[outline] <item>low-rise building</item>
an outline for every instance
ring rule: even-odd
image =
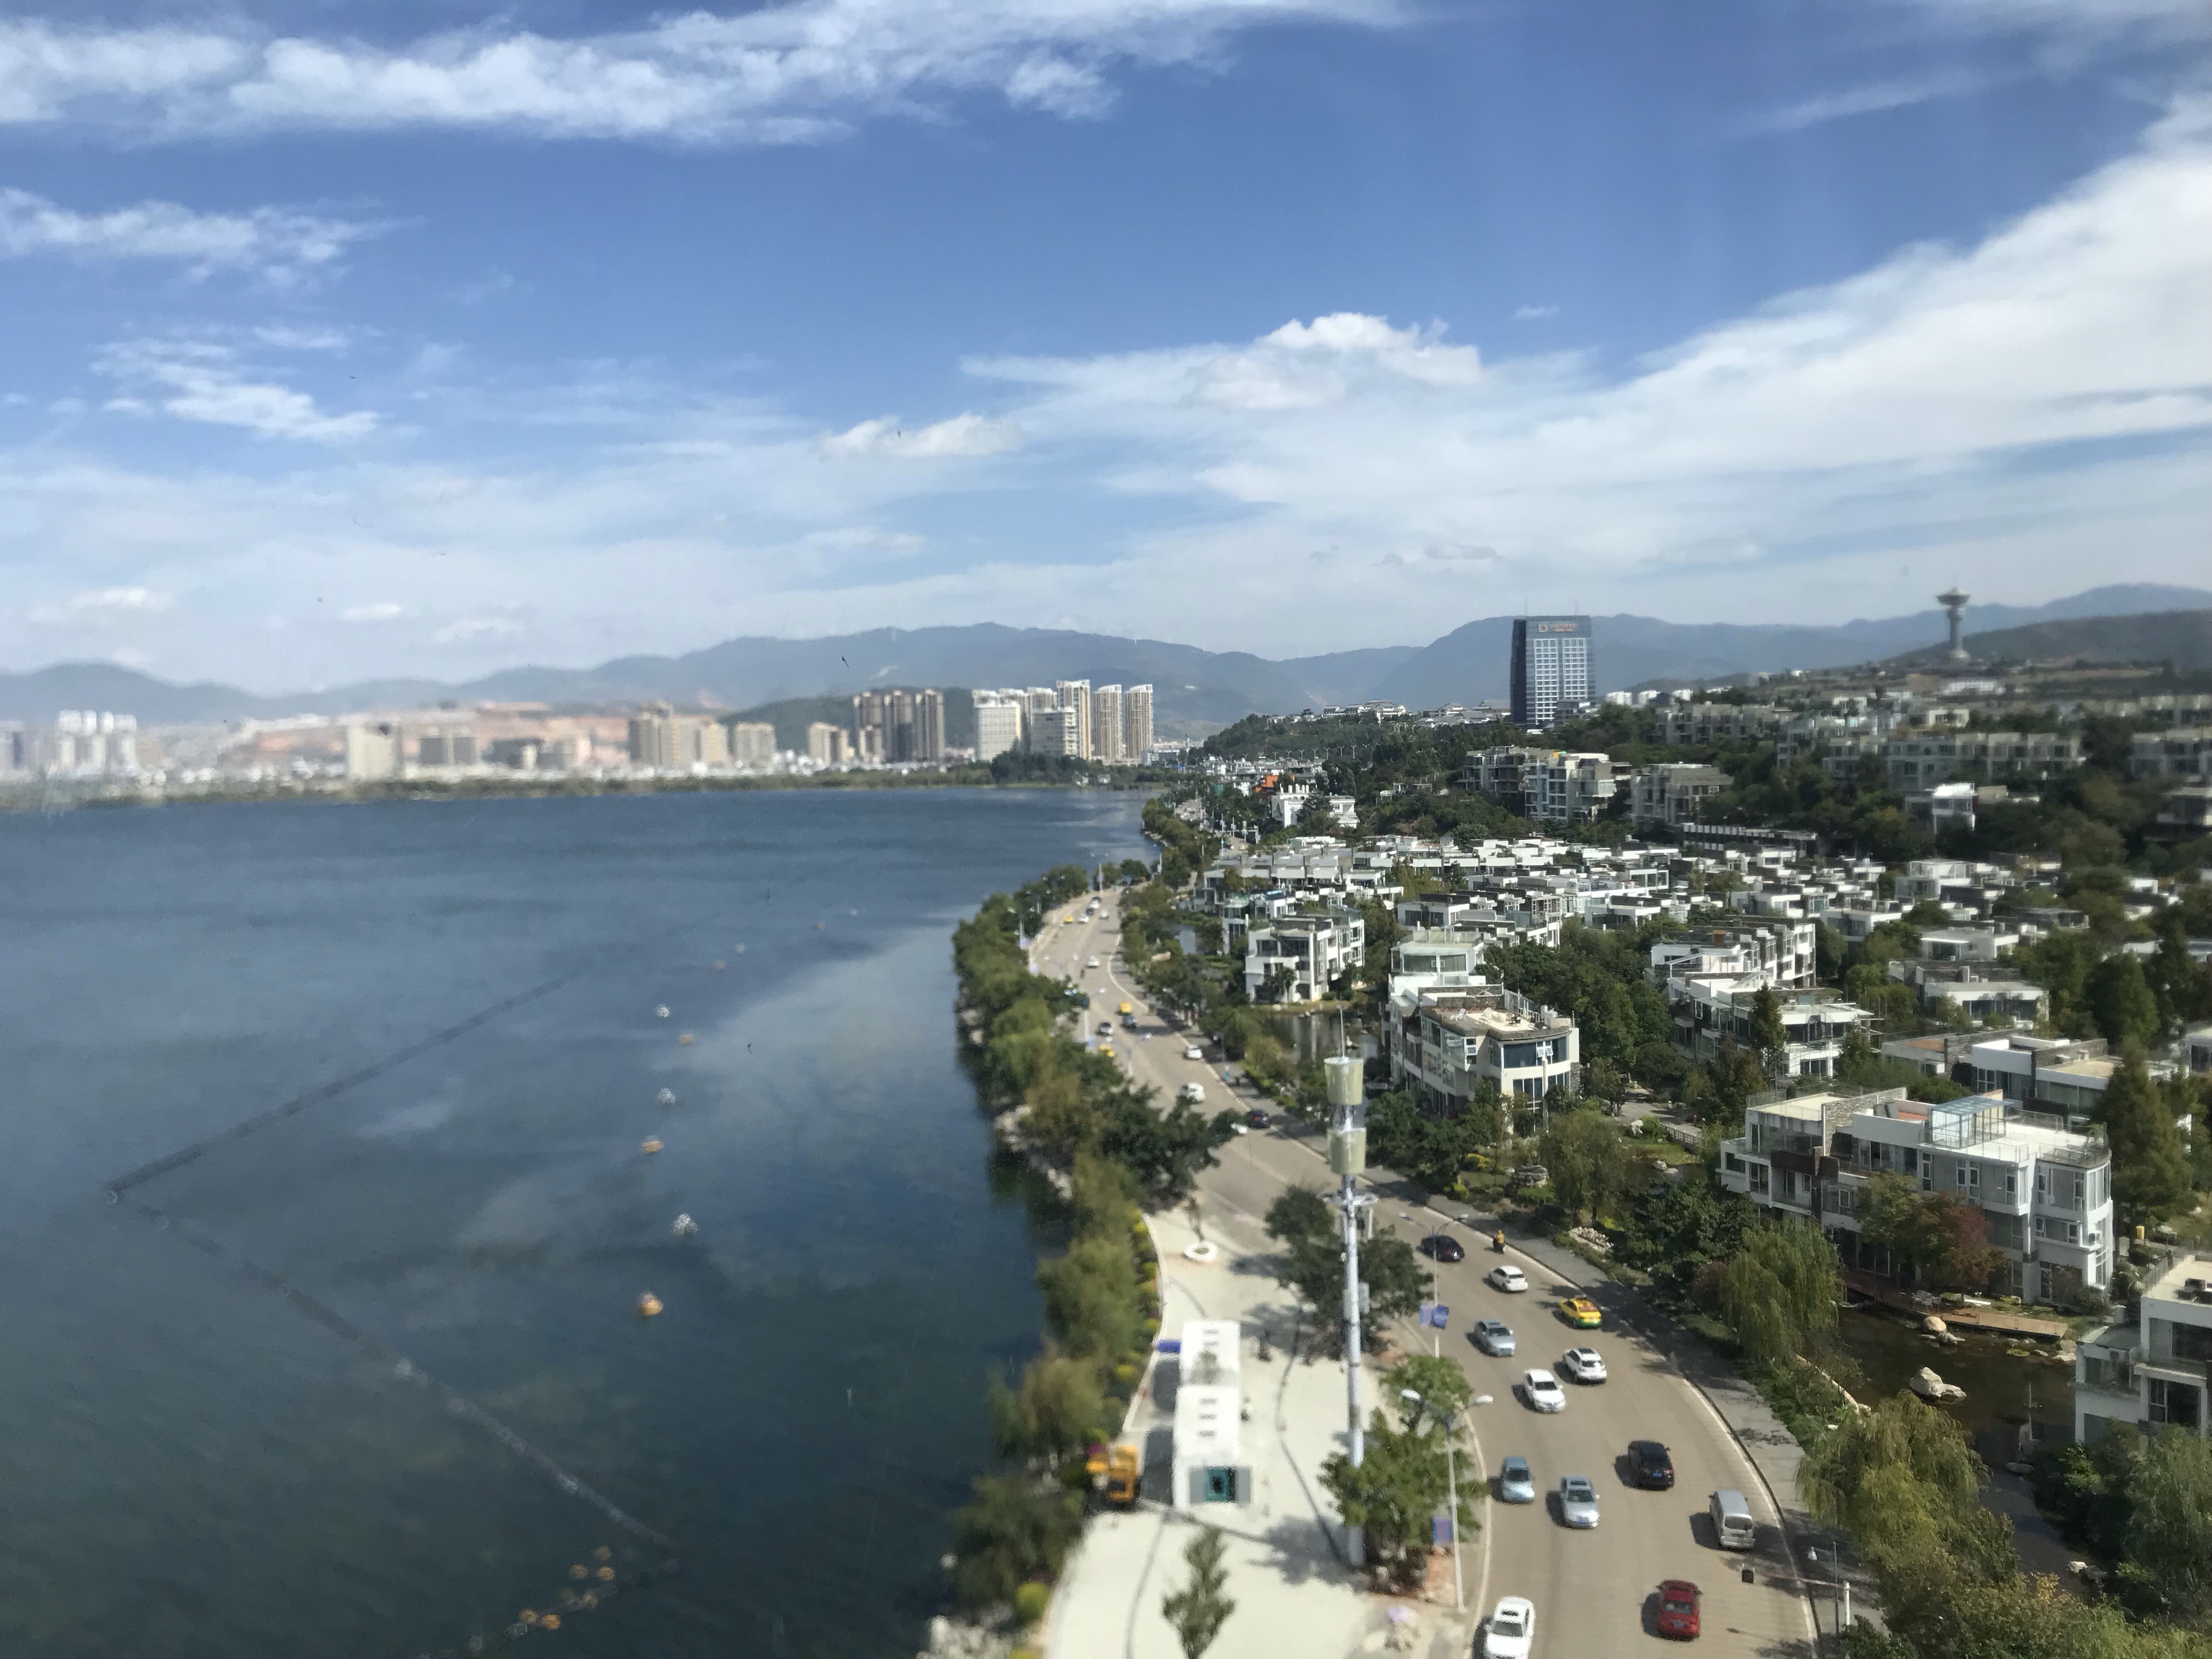
[[[2212,1402],[2206,1398],[2212,1377],[2212,1256],[2185,1253],[2167,1261],[2143,1287],[2135,1322],[2120,1321],[2077,1344],[2075,1372],[2075,1439],[2085,1443],[2095,1441],[2115,1423],[2132,1424],[2147,1435],[2180,1430],[2203,1437],[2212,1427]]]
[[[1776,988],[1763,974],[1685,975],[1670,979],[1665,988],[1673,1014],[1674,1043],[1681,1053],[1702,1060],[1713,1059],[1725,1042],[1739,1048],[1753,1048],[1751,1023],[1761,992],[1773,991],[1785,1038],[1781,1063],[1786,1076],[1796,1078],[1833,1077],[1844,1038],[1852,1027],[1870,1023],[1869,1012],[1837,991],[1825,988]]]
[[[2130,740],[2130,775],[2137,780],[2212,782],[2212,726],[2195,726],[2136,734]]]
[[[1574,1021],[1502,987],[1478,985],[1395,991],[1389,1000],[1385,1039],[1392,1074],[1424,1109],[1453,1115],[1463,1110],[1486,1086],[1504,1098],[1539,1099],[1556,1091],[1579,1091],[1579,1033]]]
[[[1813,921],[1772,917],[1746,917],[1724,926],[1692,928],[1655,944],[1650,951],[1650,980],[1663,989],[1671,980],[1692,975],[1758,975],[1778,988],[1791,989],[1814,987],[1818,981],[1818,924]]]
[[[1285,914],[1248,928],[1245,939],[1245,991],[1254,1000],[1310,1001],[1326,992],[1333,980],[1364,963],[1364,919],[1356,909],[1331,908],[1313,914]]]
[[[2080,768],[2084,759],[2081,737],[2069,733],[1926,730],[1893,736],[1883,744],[1881,752],[1891,789],[1901,794],[1929,790],[1937,785],[1961,779],[2057,778]]]
[[[1472,751],[1462,761],[1461,783],[1518,815],[1542,823],[1572,823],[1594,818],[1613,799],[1617,790],[1613,761],[1604,754],[1514,747]]]
[[[1637,769],[1631,779],[1631,820],[1638,828],[1679,829],[1683,823],[1698,821],[1705,800],[1731,787],[1732,781],[1727,774],[1708,765],[1685,763],[1660,764]]]
[[[1744,1135],[1722,1143],[1722,1185],[1772,1211],[1820,1224],[1834,1242],[1847,1269],[1894,1276],[1903,1268],[1881,1245],[1861,1237],[1873,1177],[1893,1173],[1917,1181],[1922,1191],[1948,1190],[1981,1211],[2004,1263],[1986,1289],[2064,1306],[2109,1288],[2115,1256],[2110,1154],[2100,1135],[2069,1130],[2057,1118],[2021,1111],[1999,1095],[1978,1094],[1936,1106],[1913,1103],[1899,1089],[1856,1095],[1821,1094],[1759,1103],[1747,1110]]]
[[[2103,1094],[2123,1062],[2109,1053],[2104,1039],[2051,1039],[2014,1031],[1976,1043],[1969,1055],[1978,1089],[2000,1094],[2024,1108],[2061,1115],[2076,1126],[2093,1120],[2100,1109]],[[2174,1069],[2166,1062],[2153,1060],[2148,1066],[2154,1078],[2171,1077]]]
[[[1662,739],[1670,745],[1707,745],[1756,741],[1780,731],[1790,720],[1790,712],[1776,706],[1701,702],[1672,706],[1659,712],[1659,725]]]
[[[729,727],[729,749],[732,761],[737,765],[753,768],[764,768],[774,764],[777,752],[775,728],[771,722],[735,721]]]

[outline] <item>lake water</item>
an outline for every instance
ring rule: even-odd
[[[0,1655],[369,1659],[454,1651],[574,1592],[574,1567],[637,1576],[672,1557],[683,1570],[529,1634],[519,1651],[600,1656],[904,1656],[939,1600],[946,1517],[986,1458],[982,1378],[1035,1348],[1036,1224],[1018,1196],[992,1192],[988,1134],[957,1059],[948,933],[960,914],[1051,864],[1143,854],[1136,797],[1103,793],[925,791],[693,794],[478,803],[215,806],[0,817]],[[107,1200],[104,1183],[530,992],[512,1010]],[[460,1397],[578,1482],[576,1492],[452,1403]],[[636,1521],[627,1531],[587,1501],[591,1492]]]

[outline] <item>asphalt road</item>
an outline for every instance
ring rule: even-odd
[[[1705,1591],[1703,1651],[1730,1656],[1810,1655],[1813,1625],[1782,1541],[1778,1516],[1724,1423],[1660,1349],[1628,1327],[1635,1299],[1611,1286],[1589,1292],[1607,1312],[1601,1331],[1573,1329],[1555,1308],[1569,1289],[1538,1263],[1509,1248],[1504,1258],[1527,1273],[1529,1291],[1507,1295],[1482,1282],[1499,1258],[1469,1225],[1450,1225],[1385,1187],[1376,1187],[1376,1224],[1414,1240],[1438,1230],[1457,1236],[1467,1250],[1464,1262],[1433,1266],[1437,1297],[1450,1308],[1442,1346],[1492,1403],[1469,1411],[1476,1443],[1460,1479],[1489,1484],[1505,1455],[1528,1457],[1541,1495],[1570,1473],[1589,1476],[1600,1492],[1600,1527],[1571,1533],[1556,1522],[1556,1504],[1479,1505],[1483,1528],[1465,1540],[1464,1580],[1469,1612],[1486,1611],[1500,1595],[1527,1595],[1537,1607],[1536,1659],[1674,1648],[1656,1634],[1656,1586],[1662,1578],[1687,1577]],[[1188,1081],[1205,1087],[1206,1109],[1265,1104],[1226,1083],[1217,1049],[1154,1014],[1117,962],[1116,898],[1108,894],[1096,922],[1081,921],[1082,902],[1054,912],[1032,952],[1038,971],[1072,979],[1094,995],[1087,1028],[1115,1019],[1114,1047],[1134,1078],[1170,1098]],[[1331,1188],[1320,1139],[1274,1129],[1238,1136],[1198,1184],[1201,1210],[1225,1205],[1257,1218],[1285,1185]],[[1525,1369],[1551,1366],[1577,1345],[1598,1348],[1611,1375],[1603,1385],[1565,1382],[1566,1407],[1556,1415],[1534,1413],[1517,1398],[1513,1385]],[[1743,1491],[1761,1525],[1761,1547],[1749,1556],[1717,1551],[1705,1517],[1708,1494],[1720,1487]],[[1672,1492],[1642,1492],[1626,1484],[1626,1447],[1632,1439],[1657,1439],[1670,1447],[1678,1480]],[[1491,1358],[1467,1334],[1482,1317],[1502,1318],[1514,1329],[1520,1350],[1513,1358]],[[1124,1000],[1138,1009],[1139,1030],[1122,1030],[1115,1008]],[[1397,1332],[1400,1347],[1426,1351],[1430,1333]],[[1193,1042],[1206,1050],[1201,1060],[1184,1057]],[[1755,1583],[1741,1581],[1744,1565],[1753,1565]]]

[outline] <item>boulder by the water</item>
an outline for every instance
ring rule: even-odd
[[[1907,1380],[1907,1386],[1923,1399],[1932,1401],[1963,1399],[1966,1392],[1962,1388],[1947,1382],[1930,1368],[1923,1367]]]
[[[1925,1316],[1922,1322],[1922,1330],[1931,1334],[1940,1334],[1948,1331],[1948,1325],[1945,1320],[1936,1315],[1929,1314]]]

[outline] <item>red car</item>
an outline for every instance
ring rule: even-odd
[[[1660,1604],[1656,1624],[1660,1635],[1681,1639],[1693,1639],[1700,1634],[1700,1592],[1695,1584],[1687,1581],[1668,1580],[1659,1585]]]

